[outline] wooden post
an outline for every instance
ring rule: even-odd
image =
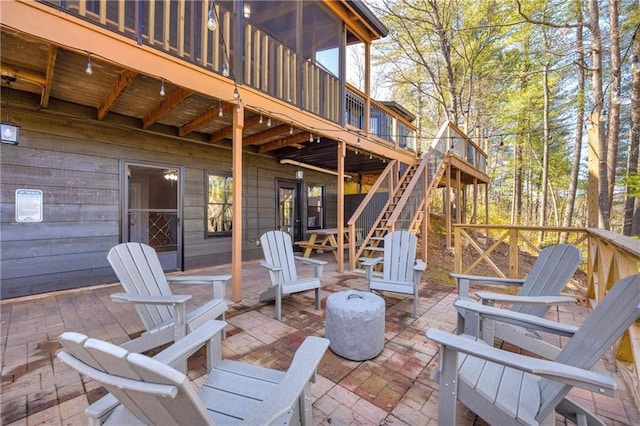
[[[588,172],[587,195],[587,226],[591,228],[599,228],[599,206],[598,202],[599,196],[599,182],[600,178],[599,173],[598,140],[600,121],[600,117],[597,110],[590,115],[590,126],[588,130]]]
[[[452,224],[451,215],[451,169],[450,165],[448,165],[445,173],[446,177],[445,198],[444,202],[445,206],[445,212],[446,234],[446,240],[447,248],[450,248],[452,246],[451,241]]]
[[[423,188],[422,187],[424,201],[423,206],[423,216],[421,233],[422,235],[422,258],[423,262],[427,263],[428,259],[428,241],[429,219],[430,221],[429,212],[428,193],[429,183],[427,177],[428,165],[423,170],[422,174]]]
[[[338,165],[337,188],[337,231],[338,239],[337,244],[338,248],[337,265],[337,273],[344,273],[344,203],[344,160],[346,156],[346,143],[340,140],[338,143],[337,161]],[[355,240],[350,242],[355,245]]]
[[[243,185],[242,160],[243,142],[242,133],[244,125],[244,109],[241,101],[237,101],[237,108],[233,108],[232,163],[232,168],[233,190],[232,198],[233,202],[232,213],[233,220],[232,241],[232,300],[235,302],[240,302],[242,298],[242,246],[243,224],[242,213]]]

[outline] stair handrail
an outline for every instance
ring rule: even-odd
[[[349,247],[349,259],[350,269],[354,269],[355,267],[356,252],[358,243],[358,231],[356,228],[357,221],[363,213],[382,184],[387,179],[389,179],[388,187],[389,189],[389,198],[390,200],[395,192],[395,186],[393,180],[395,174],[393,172],[398,164],[398,160],[391,160],[388,164],[366,195],[347,222],[348,236],[350,242]]]
[[[389,227],[394,227],[397,220],[405,205],[416,185],[420,180],[424,171],[429,158],[428,155],[424,155],[414,175],[408,185],[405,189],[392,214],[388,219],[387,223]]]

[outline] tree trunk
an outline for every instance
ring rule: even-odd
[[[599,227],[610,230],[609,215],[608,190],[607,165],[607,151],[605,135],[605,121],[602,120],[604,112],[604,99],[602,77],[602,46],[601,33],[599,25],[599,12],[597,0],[589,0],[589,25],[592,37],[592,49],[593,65],[592,80],[594,104],[594,111],[599,119],[599,123],[594,123],[598,130],[596,144],[596,151],[598,158],[598,171],[599,175],[598,184],[598,209]]]
[[[570,183],[567,197],[565,213],[562,225],[564,227],[571,227],[574,211],[579,176],[582,148],[583,126],[585,115],[585,73],[584,68],[583,29],[580,25],[576,30],[576,48],[578,59],[577,75],[578,79],[577,95],[576,116],[575,143],[572,163]],[[581,3],[577,2],[577,10],[578,22],[582,22],[583,19]],[[562,233],[560,237],[560,243],[567,243],[567,233]]]
[[[640,145],[640,72],[633,72],[632,79],[631,106],[631,122],[630,137],[628,149],[627,172],[627,178],[630,174],[639,173],[638,169]],[[623,231],[624,235],[633,236],[640,235],[640,198],[632,196],[631,189],[627,183],[626,193],[624,223]],[[637,36],[633,42],[633,54],[640,57],[640,40]]]
[[[609,0],[610,30],[610,42],[611,68],[613,71],[610,87],[610,107],[607,143],[608,150],[607,155],[607,176],[608,180],[607,195],[609,207],[609,217],[611,218],[613,202],[613,197],[616,175],[619,139],[620,115],[620,71],[620,38],[618,22],[618,0]]]

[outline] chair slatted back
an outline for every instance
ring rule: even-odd
[[[407,231],[399,230],[385,234],[384,241],[383,278],[385,281],[408,282],[412,282],[416,257],[417,243],[417,237]]]
[[[293,250],[292,238],[288,233],[277,230],[265,232],[261,237],[260,241],[266,263],[268,263],[282,268],[282,279],[284,283],[295,281],[298,279],[297,275]],[[271,271],[269,272],[272,284],[276,285],[276,275]]]
[[[585,369],[590,369],[614,343],[640,316],[640,273],[620,280],[613,287],[587,318],[576,333],[562,350],[556,359],[557,362]],[[541,392],[541,409],[538,418],[543,418],[550,413],[571,388],[572,386],[542,378],[540,382]]]
[[[109,252],[107,258],[115,273],[127,293],[139,295],[172,295],[160,262],[154,249],[147,245],[135,242],[128,242],[113,247]],[[167,321],[172,320],[172,311],[170,306],[143,304],[136,304],[136,309],[146,329],[150,330]]]
[[[558,244],[546,248],[541,251],[524,282],[519,293],[522,296],[538,296],[559,295],[582,262],[582,255],[580,251],[576,246],[568,244]],[[518,312],[543,317],[550,305],[535,305],[514,305],[512,310]]]
[[[115,345],[102,341],[88,338],[82,334],[66,332],[59,337],[63,348],[58,354],[58,358],[84,375],[100,383],[137,418],[147,424],[181,425],[179,424],[200,425],[213,424],[213,421],[185,375],[166,365],[144,355],[129,352]]]

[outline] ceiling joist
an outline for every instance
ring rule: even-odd
[[[128,86],[134,81],[138,74],[127,69],[124,69],[120,74],[118,79],[107,94],[101,104],[97,107],[98,115],[98,119],[102,120],[110,110],[113,105]]]
[[[49,51],[46,69],[45,79],[45,83],[43,89],[41,99],[41,106],[47,109],[49,101],[50,93],[52,85],[58,49],[56,46],[49,46]]]
[[[258,147],[258,153],[263,153],[271,151],[288,146],[294,146],[305,141],[309,141],[309,136],[305,133],[299,133],[279,140],[263,144]]]
[[[148,128],[164,115],[174,108],[192,94],[191,92],[179,87],[175,90],[163,101],[154,109],[147,113],[147,114],[143,119],[143,130]]]
[[[251,136],[243,138],[243,146],[247,146],[259,143],[264,140],[279,136],[290,131],[291,126],[287,124],[282,124]]]
[[[212,134],[210,138],[210,143],[216,143],[228,138],[232,137],[233,133],[233,127],[234,126],[230,125]],[[244,120],[244,125],[243,129],[248,129],[260,123],[260,118],[257,114],[253,116]]]

